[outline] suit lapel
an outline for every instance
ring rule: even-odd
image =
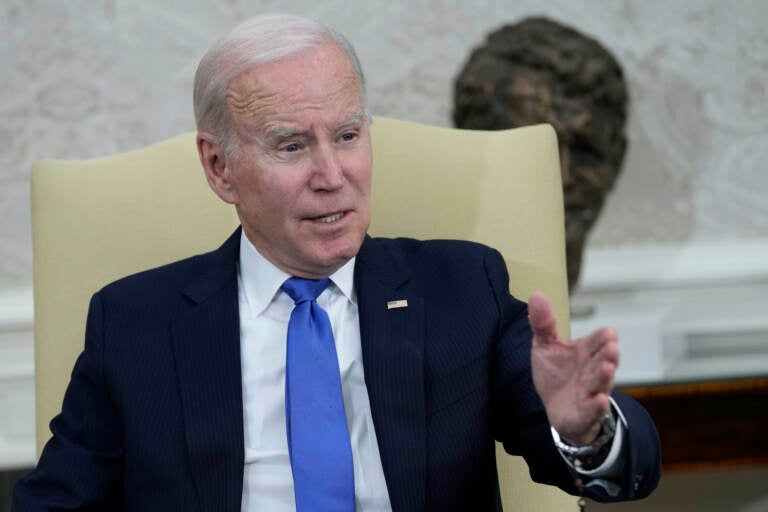
[[[244,447],[237,277],[240,234],[239,228],[216,252],[203,256],[199,266],[201,270],[184,290],[185,295],[195,304],[188,312],[175,320],[171,326],[173,346],[183,410],[191,470],[203,511],[238,511],[241,506],[243,483]],[[408,273],[396,255],[389,254],[373,239],[366,237],[356,260],[355,282],[358,298],[365,378],[383,466],[393,510],[425,510],[426,460],[426,429],[424,375],[424,299],[407,291]],[[387,302],[407,299],[407,307],[388,309]]]
[[[175,359],[180,390],[191,470],[203,511],[240,511],[243,482],[244,446],[239,331],[238,292],[236,267],[239,251],[240,230],[238,229],[219,250],[201,257],[199,271],[183,292],[195,304],[193,308],[175,320],[171,326]]]
[[[426,429],[424,375],[424,309],[423,298],[409,293],[405,284],[408,280],[407,271],[397,257],[389,254],[374,239],[366,238],[356,260],[355,283],[358,299],[365,378],[384,471],[393,510],[425,510],[426,450]],[[407,299],[407,306],[388,309],[387,302]]]

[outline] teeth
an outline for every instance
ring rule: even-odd
[[[325,223],[329,223],[334,222],[338,220],[343,216],[343,212],[342,212],[324,217],[321,217],[315,220]]]

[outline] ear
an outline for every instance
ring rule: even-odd
[[[230,167],[231,161],[229,161],[224,149],[216,137],[206,132],[197,132],[196,142],[200,161],[204,170],[207,182],[216,195],[228,204],[236,204],[238,201],[238,194],[232,180],[232,172]]]

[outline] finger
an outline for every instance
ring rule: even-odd
[[[588,393],[591,395],[603,393],[609,393],[613,386],[615,375],[616,365],[608,361],[602,361],[591,370],[587,382],[586,388]]]
[[[591,333],[583,338],[582,344],[584,345],[590,357],[592,357],[601,350],[602,350],[605,345],[610,344],[618,344],[618,333],[611,327],[606,327]]]
[[[617,341],[611,341],[613,342],[606,343],[601,350],[597,353],[595,357],[611,362],[615,367],[619,367],[620,357],[620,350]]]
[[[556,324],[556,319],[550,303],[544,294],[539,291],[535,291],[531,296],[528,306],[530,323],[535,337],[538,337],[538,342],[548,342],[557,340],[558,336]]]
[[[612,362],[614,366],[619,366],[619,344],[615,341],[609,340],[598,346],[595,352],[589,352],[590,348],[586,342],[581,345],[577,345],[577,349],[580,353],[576,356],[587,365],[597,365],[604,361]]]

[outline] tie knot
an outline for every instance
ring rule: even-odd
[[[298,304],[307,301],[313,301],[327,288],[330,283],[330,278],[326,278],[317,280],[295,277],[291,277],[284,282],[281,288],[293,299],[295,304]]]

